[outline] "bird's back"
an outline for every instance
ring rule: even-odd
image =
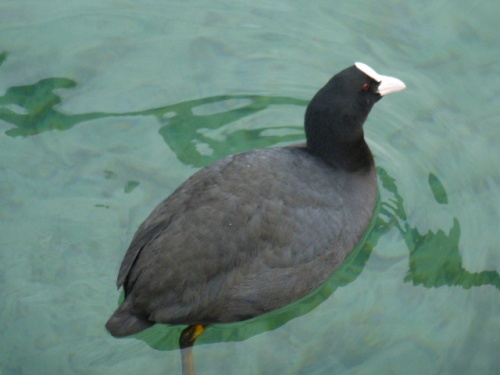
[[[352,250],[361,237],[368,224],[374,209],[376,197],[376,177],[374,168],[348,172],[334,168],[302,147],[288,147],[252,151],[227,157],[200,171],[189,179],[155,209],[138,230],[123,261],[118,279],[118,286],[124,285],[127,298],[107,324],[113,334],[120,336],[134,333],[154,323],[181,324],[204,324],[236,321],[256,316],[288,304],[308,294],[326,280]]]

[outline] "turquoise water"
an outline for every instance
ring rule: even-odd
[[[371,230],[346,265],[312,296],[284,309],[250,321],[211,328],[200,338],[194,352],[198,374],[500,374],[500,251],[497,239],[500,205],[498,157],[500,131],[498,7],[492,2],[401,2],[205,1],[2,1],[0,11],[0,374],[180,374],[180,356],[176,348],[179,328],[156,327],[133,338],[117,340],[108,335],[103,325],[118,304],[119,293],[114,286],[118,267],[133,233],[152,208],[196,170],[223,156],[248,149],[303,141],[302,122],[306,102],[334,73],[360,60],[383,74],[395,75],[407,84],[407,90],[379,101],[364,127],[379,169],[380,204]]]

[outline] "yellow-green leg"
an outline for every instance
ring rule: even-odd
[[[192,325],[183,330],[180,336],[179,345],[181,350],[182,364],[182,375],[195,375],[194,363],[193,356],[192,348],[196,340],[205,330],[205,326],[200,324]]]

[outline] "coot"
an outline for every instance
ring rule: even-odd
[[[113,336],[120,337],[134,334],[158,323],[189,326],[181,336],[181,347],[190,347],[208,324],[239,321],[257,316],[289,304],[308,294],[322,284],[345,259],[360,239],[372,216],[377,196],[376,172],[372,155],[364,139],[363,125],[373,105],[384,95],[405,89],[404,83],[395,78],[380,75],[364,63],[357,63],[337,74],[316,94],[308,106],[305,115],[306,144],[257,150],[229,156],[197,172],[157,206],[136,232],[119,270],[117,286],[124,286],[125,299],[107,322],[106,327]]]

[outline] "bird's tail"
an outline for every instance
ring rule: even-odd
[[[131,312],[130,304],[125,300],[123,304],[115,311],[106,324],[106,328],[113,337],[123,337],[135,334],[156,324],[144,317],[137,316]]]

